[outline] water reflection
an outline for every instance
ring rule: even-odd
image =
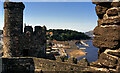
[[[79,60],[85,57],[86,58],[87,58],[89,62],[92,62],[97,60],[98,58],[98,48],[94,47],[92,43],[92,41],[83,41],[89,45],[89,47],[88,47],[81,45],[76,45],[80,47],[78,48],[84,47],[82,48],[87,48],[83,51],[87,52],[87,55],[81,57],[77,57],[78,61]]]

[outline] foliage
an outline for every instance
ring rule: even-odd
[[[47,39],[50,38],[51,40],[64,41],[77,40],[83,40],[90,39],[90,37],[81,32],[70,30],[64,29],[66,30],[60,29],[50,29],[46,31],[49,32],[53,32],[53,36],[51,36],[47,35]]]
[[[0,35],[1,35],[3,31],[1,29],[0,31]]]

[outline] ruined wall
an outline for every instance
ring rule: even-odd
[[[44,27],[39,26],[35,26],[35,29],[33,38],[34,42],[34,46],[37,50],[36,55],[38,55],[38,57],[45,57],[46,51],[46,27],[44,31]]]
[[[61,72],[62,73],[62,71],[67,71],[65,72],[67,73],[71,71],[75,71],[82,72],[87,71],[85,72],[92,70],[90,71],[94,71],[94,69],[88,67],[84,67],[76,64],[72,64],[68,63],[55,61],[46,59],[39,58],[29,57],[28,58],[24,57],[15,57],[11,58],[2,58],[3,63],[2,70],[3,73],[28,73],[41,72],[41,69],[44,73],[44,71],[48,71],[48,73],[53,71],[54,72],[56,73],[56,71],[61,71]]]
[[[94,2],[92,3],[96,4],[95,11],[96,9],[96,13],[99,19],[98,20],[98,24],[94,30],[94,35],[95,35],[93,40],[93,44],[94,46],[99,48],[98,54],[99,52],[99,58],[97,62],[96,62],[100,67],[104,67],[109,68],[116,69],[120,70],[120,2]],[[98,1],[103,1],[101,0],[97,0]],[[93,0],[93,1],[97,1],[95,0]]]
[[[33,29],[32,26],[25,26],[23,39],[24,43],[24,50],[25,48],[28,52],[28,56],[35,57],[45,57],[46,55],[46,27],[45,26],[43,27],[39,26],[35,26],[35,30],[33,33]]]
[[[33,33],[33,29],[32,26],[25,26],[24,33],[23,32],[23,11],[25,7],[23,3],[21,2],[4,2],[5,17],[4,22],[5,22],[3,30],[3,44],[4,42],[3,47],[3,51],[4,57],[21,57],[25,56],[36,57],[45,57],[46,51],[46,28],[44,25],[43,27],[39,26],[35,26],[35,30]]]
[[[5,16],[4,20],[3,35],[4,39],[3,37],[3,51],[4,57],[10,57],[21,56],[21,43],[20,45],[21,41],[21,36],[23,32],[23,11],[25,6],[24,5],[22,2],[16,2],[18,3],[14,2],[15,3],[11,2],[4,2],[4,12],[5,12],[4,16],[5,14],[4,18]]]

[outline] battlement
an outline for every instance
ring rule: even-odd
[[[46,34],[46,28],[44,31],[44,27],[38,26],[33,27],[35,28],[34,34],[36,35],[40,35],[44,33],[45,32]]]
[[[32,33],[32,35],[39,35],[46,34],[46,26],[40,27],[42,26],[36,26],[35,25],[34,30],[33,32],[33,27],[31,26],[25,26],[24,29],[24,35],[27,31],[28,32]]]
[[[35,32],[41,31],[42,29],[42,27],[40,26],[35,26]]]
[[[24,34],[25,33],[28,31],[32,33],[33,33],[33,30],[32,26],[25,26],[24,30]]]
[[[4,37],[3,40],[4,45],[3,46],[3,56],[6,57],[24,57],[22,56],[27,57],[25,56],[34,57],[45,57],[46,51],[46,29],[45,25],[44,27],[39,26],[35,26],[35,30],[34,32],[32,26],[25,26],[24,31],[23,33],[23,11],[25,7],[25,5],[21,2],[4,2],[5,17],[4,21],[3,36]]]
[[[4,2],[4,9],[9,8],[19,8],[24,9],[25,7],[25,5],[21,2]]]

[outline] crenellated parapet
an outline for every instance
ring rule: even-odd
[[[23,39],[24,43],[24,47],[23,45],[24,48],[27,52],[28,53],[23,56],[27,56],[40,57],[45,57],[46,53],[46,28],[45,30],[43,25],[43,27],[39,26],[35,26],[34,31],[33,30],[32,26],[25,26],[24,31]]]
[[[23,11],[25,7],[25,5],[21,2],[4,2],[4,8],[5,16],[4,20],[3,37],[4,37],[3,40],[4,45],[3,46],[3,57],[23,57],[27,56],[34,57],[45,57],[46,53],[46,28],[44,25],[43,27],[39,26],[35,26],[35,30],[34,32],[32,26],[25,26],[24,31],[23,33]]]

